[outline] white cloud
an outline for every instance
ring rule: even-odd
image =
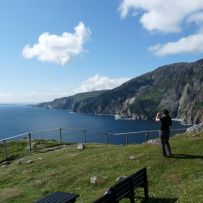
[[[197,34],[192,35],[182,38],[175,42],[169,42],[165,44],[161,45],[160,44],[156,45],[153,46],[148,49],[153,52],[154,52],[155,55],[159,56],[163,56],[177,54],[181,54],[186,53],[184,54],[191,53],[198,53],[203,52],[203,34],[199,33]]]
[[[58,89],[53,89],[55,90],[47,91],[40,91],[22,92],[0,92],[0,104],[3,103],[36,103],[50,101],[54,99],[68,96],[72,93],[70,92]]]
[[[194,0],[190,1],[184,0],[174,0],[176,1],[170,0],[122,0],[121,4],[119,9],[122,17],[126,17],[130,10],[132,10],[141,13],[140,22],[143,26],[143,27],[149,31],[157,31],[167,33],[173,32],[174,33],[180,32],[182,28],[181,27],[188,17],[189,18],[191,14],[193,16],[200,12],[199,11],[203,9],[203,1],[201,0]]]
[[[203,22],[203,12],[198,12],[196,13],[195,13],[189,16],[187,20],[188,23],[196,22],[194,23],[201,25]]]
[[[178,40],[173,42],[167,42],[164,44],[157,44],[150,47],[149,50],[158,56],[163,56],[177,54],[190,54],[199,53],[203,52],[203,0],[195,0],[191,1],[183,0],[175,0],[177,1],[169,0],[122,0],[119,8],[122,18],[126,17],[131,10],[134,12],[139,13],[140,22],[145,29],[151,32],[153,31],[165,33],[180,33],[185,27],[189,26],[193,23],[195,24],[197,29],[194,30],[194,33],[184,37],[182,37]]]
[[[60,36],[52,34],[50,34],[47,32],[43,33],[39,36],[38,43],[37,43],[32,46],[28,45],[25,46],[22,51],[22,55],[26,58],[31,58],[36,57],[38,60],[63,65],[67,64],[73,57],[79,55],[82,51],[83,53],[83,46],[85,41],[90,37],[91,33],[90,29],[86,27],[85,26],[83,22],[80,22],[74,29],[75,32],[73,34],[65,32]]]
[[[5,97],[9,97],[13,94],[10,92],[0,92],[0,98]]]
[[[0,92],[0,104],[3,103],[25,103],[29,104],[36,103],[51,101],[57,98],[66,97],[72,95],[76,93],[92,91],[99,90],[107,89],[111,89],[116,87],[129,80],[131,78],[122,78],[112,79],[105,77],[103,77],[97,74],[93,77],[89,78],[83,82],[74,90],[67,90],[56,88],[51,90],[43,91],[44,90],[39,91],[19,92],[9,91],[11,92]]]
[[[112,89],[116,87],[129,80],[131,78],[123,78],[113,79],[101,76],[97,74],[98,75],[92,76],[94,77],[89,78],[80,84],[80,86],[74,90],[75,93],[84,92],[95,91],[97,90]]]

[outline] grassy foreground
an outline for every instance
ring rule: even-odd
[[[146,166],[148,173],[150,202],[190,202],[199,203],[203,202],[203,133],[199,133],[194,135],[184,135],[186,134],[177,135],[170,140],[174,156],[171,158],[162,158],[159,145],[151,144],[130,145],[126,146],[116,145],[87,145],[84,150],[77,149],[75,145],[67,145],[60,149],[46,152],[35,152],[28,154],[26,148],[27,144],[24,142],[13,142],[9,147],[9,152],[12,152],[14,160],[8,165],[0,164],[0,202],[7,203],[27,203],[32,202],[41,198],[47,194],[54,191],[65,191],[74,192],[80,195],[77,202],[85,203],[89,203],[101,196],[108,188],[115,183],[118,176],[130,175],[140,168]],[[98,185],[90,185],[90,179],[93,175],[98,177]],[[52,142],[42,142],[44,146],[52,146]],[[137,196],[143,196],[142,190],[137,192]],[[126,199],[121,202],[128,202]],[[128,158],[132,155],[133,159]],[[137,202],[142,201],[139,198]],[[30,163],[26,162],[31,159]]]

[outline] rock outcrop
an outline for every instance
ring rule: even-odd
[[[188,128],[186,132],[186,133],[191,134],[201,132],[203,131],[203,122],[201,123]]]

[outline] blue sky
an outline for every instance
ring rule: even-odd
[[[104,89],[110,89],[119,85],[127,80],[153,70],[159,66],[172,63],[186,61],[186,62],[195,61],[203,57],[203,0],[194,0],[190,2],[186,0],[179,0],[175,1],[167,0],[53,0],[0,0],[0,103],[16,103],[20,102],[31,103],[46,101],[80,92]]]

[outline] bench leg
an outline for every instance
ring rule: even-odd
[[[148,190],[148,185],[147,182],[144,186],[144,193],[145,199],[149,199]]]
[[[130,201],[131,203],[135,203],[134,196],[135,195],[131,196],[130,197]]]
[[[145,178],[144,189],[144,193],[145,199],[149,199],[148,190],[148,180],[147,175],[147,171],[145,168],[145,175],[144,180]]]
[[[135,203],[134,196],[134,190],[131,190],[131,191],[128,197],[131,203]]]

